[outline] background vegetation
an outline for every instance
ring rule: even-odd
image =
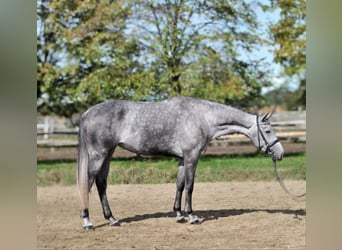
[[[37,105],[39,114],[54,114],[70,117],[103,100],[114,98],[138,100],[160,100],[172,96],[181,94],[207,98],[245,108],[265,105],[266,101],[261,92],[262,88],[273,85],[271,79],[274,74],[264,58],[259,58],[256,52],[266,45],[273,49],[274,62],[283,66],[284,74],[301,82],[292,106],[305,106],[305,64],[306,34],[305,17],[306,0],[273,0],[253,1],[231,0],[222,1],[214,0],[187,1],[175,0],[152,1],[146,0],[125,1],[115,0],[100,1],[88,0],[81,1],[71,0],[37,0]],[[279,17],[276,22],[271,20],[266,35],[257,15],[257,9]],[[280,92],[285,104],[288,92]]]

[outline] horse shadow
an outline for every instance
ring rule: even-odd
[[[222,218],[247,214],[259,212],[263,212],[267,213],[272,214],[280,213],[288,215],[293,215],[295,219],[301,220],[300,216],[306,216],[306,209],[294,209],[296,210],[290,209],[221,209],[219,210],[196,210],[195,213],[201,221],[197,224],[202,224],[206,222],[206,221],[215,220]],[[172,211],[168,212],[159,212],[148,214],[137,215],[120,219],[121,224],[125,223],[129,223],[142,221],[150,219],[167,218],[176,218],[176,213]],[[108,223],[99,225],[94,227],[96,228],[108,225]],[[184,221],[185,224],[188,221]]]

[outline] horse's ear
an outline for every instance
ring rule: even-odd
[[[267,120],[269,120],[272,116],[274,112],[273,111],[270,113],[268,113]]]
[[[273,114],[273,112],[269,113],[265,113],[262,117],[262,121],[265,122],[269,120],[269,119]]]
[[[260,119],[264,122],[266,122],[268,119],[269,113],[266,113],[262,115],[262,119]]]

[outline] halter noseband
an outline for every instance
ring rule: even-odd
[[[265,136],[260,128],[259,121],[259,117],[257,114],[256,117],[257,128],[258,140],[258,147],[261,152],[262,147],[260,143],[260,134],[265,143],[266,147],[265,153],[274,152],[271,149],[275,144],[279,142],[279,140],[278,138],[273,141],[273,142],[269,144]]]

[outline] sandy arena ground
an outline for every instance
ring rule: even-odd
[[[175,184],[145,185],[114,185],[108,187],[108,196],[114,215],[121,220],[121,227],[110,227],[103,217],[96,189],[90,194],[90,216],[96,231],[84,231],[79,216],[79,206],[76,186],[67,186],[37,187],[37,207],[38,249],[186,249],[235,249],[292,249],[296,250],[305,249],[305,223],[306,215],[305,202],[294,201],[282,190],[277,182],[232,182],[230,183],[195,183],[195,188],[193,196],[193,209],[203,222],[198,225],[176,223],[172,209],[175,192]],[[305,191],[305,181],[285,181],[289,189],[295,193],[301,193]]]

